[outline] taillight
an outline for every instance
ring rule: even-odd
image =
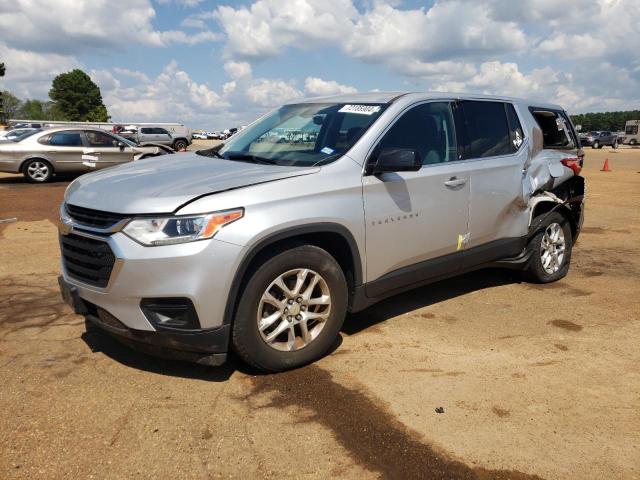
[[[582,162],[582,157],[573,157],[569,158],[565,158],[561,160],[561,163],[565,166],[569,168],[573,171],[575,175],[577,175],[581,172],[582,166],[583,160]]]

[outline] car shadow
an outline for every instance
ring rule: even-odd
[[[389,298],[373,305],[360,312],[348,315],[341,331],[347,335],[354,335],[385,321],[403,314],[476,291],[498,286],[522,282],[518,272],[505,269],[483,269],[424,286]]]
[[[237,360],[230,358],[224,365],[213,367],[177,360],[156,357],[131,349],[106,333],[98,330],[91,329],[82,333],[81,338],[94,353],[101,353],[121,364],[131,368],[161,375],[213,382],[222,382],[228,380],[237,369]]]
[[[254,368],[244,363],[230,350],[226,361],[223,365],[214,367],[177,360],[157,357],[137,351],[121,343],[106,333],[94,328],[82,333],[81,338],[93,353],[101,353],[113,360],[128,367],[161,375],[213,382],[225,382],[236,372],[251,376],[264,376],[270,374]],[[342,345],[342,335],[338,335],[326,355],[330,355]]]
[[[348,315],[339,335],[326,355],[330,355],[339,348],[343,341],[343,334],[348,336],[360,333],[385,321],[403,314],[479,290],[521,282],[518,272],[501,269],[484,269],[418,288],[386,299],[358,313]],[[95,329],[91,329],[82,334],[81,338],[94,353],[100,352],[117,362],[128,367],[161,375],[213,382],[225,382],[236,372],[251,376],[262,376],[268,374],[248,366],[230,352],[225,364],[215,367],[196,364],[178,360],[161,358],[137,351],[121,343],[106,333]]]
[[[75,174],[61,174],[53,175],[49,181],[45,183],[34,183],[30,182],[21,174],[17,174],[5,177],[0,178],[0,185],[27,185],[36,187],[40,187],[44,185],[58,184],[63,183],[69,183],[77,178],[83,174],[77,173]]]

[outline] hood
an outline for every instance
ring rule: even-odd
[[[289,167],[265,165],[201,156],[193,153],[160,156],[137,161],[99,171],[79,177],[68,188],[64,198],[67,203],[86,208],[126,214],[169,213],[197,197],[215,193],[317,172],[320,167]]]

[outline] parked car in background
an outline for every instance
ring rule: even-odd
[[[152,126],[126,126],[120,135],[133,141],[139,144],[150,143],[161,144],[171,146],[174,150],[178,151],[186,149],[192,142],[192,133],[183,135],[179,134],[174,134],[170,132],[165,128]]]
[[[206,132],[197,131],[193,131],[192,136],[193,139],[197,139],[204,140],[208,139],[208,136]]]
[[[6,141],[10,140],[14,140],[23,136],[28,133],[32,133],[36,132],[40,130],[39,128],[15,128],[15,129],[0,131],[0,141],[4,140]]]
[[[223,363],[230,347],[247,363],[268,372],[297,368],[321,357],[335,344],[347,312],[356,312],[386,297],[451,276],[489,266],[519,269],[529,281],[544,284],[565,277],[583,220],[584,178],[580,176],[583,153],[568,115],[560,106],[510,98],[453,94],[376,92],[306,100],[274,110],[223,145],[159,162],[143,161],[78,178],[68,187],[60,212],[60,240],[63,274],[59,281],[63,298],[92,325],[141,350],[211,365]],[[315,134],[313,143],[295,145],[260,141],[275,129],[296,129]]]
[[[583,146],[590,146],[595,149],[599,149],[605,146],[610,146],[615,149],[618,147],[618,137],[616,133],[609,131],[591,131],[580,135],[580,141]]]
[[[639,130],[640,126],[640,120],[628,120],[625,125],[624,137],[621,139],[621,143],[632,146],[640,145],[640,134]]]
[[[29,128],[40,129],[44,127],[44,124],[39,122],[20,122],[18,123],[14,123],[10,124],[8,129],[10,130],[19,129]]]
[[[114,135],[101,129],[55,128],[46,130],[29,132],[13,141],[0,143],[0,172],[13,173],[22,173],[30,182],[41,183],[49,181],[55,173],[75,173],[92,171],[144,158],[162,155],[173,152],[169,147],[162,145],[138,145],[125,138]]]

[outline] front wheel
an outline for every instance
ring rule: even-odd
[[[243,361],[258,369],[273,372],[295,368],[316,360],[329,350],[338,335],[346,314],[348,299],[348,289],[344,274],[336,260],[323,249],[309,244],[289,249],[272,257],[253,272],[244,289],[234,320],[232,332],[232,343],[235,351]]]
[[[559,280],[567,274],[570,264],[572,249],[572,231],[567,218],[557,211],[547,215],[543,214],[534,218],[533,225],[537,225],[537,232],[529,241],[528,248],[532,254],[524,273],[527,279],[535,283],[547,283]]]
[[[612,148],[615,149],[619,148],[618,147],[618,142],[616,141],[614,141],[613,145],[612,143]]]

